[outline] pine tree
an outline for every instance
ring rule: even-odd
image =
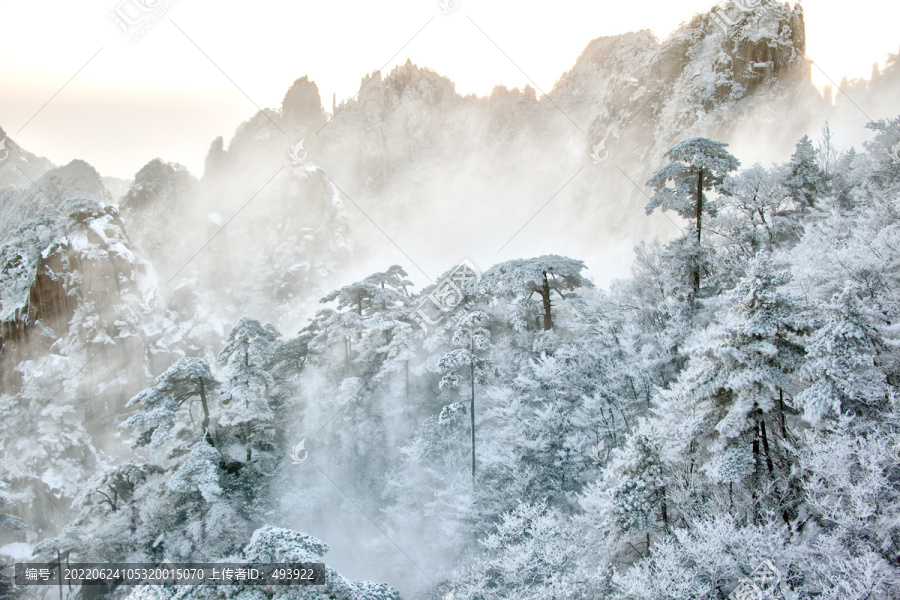
[[[493,365],[490,360],[478,355],[476,351],[486,351],[490,346],[490,331],[483,326],[488,322],[489,316],[481,311],[474,311],[465,314],[457,323],[453,335],[452,342],[457,348],[446,353],[438,360],[437,368],[442,375],[440,385],[441,389],[459,387],[462,382],[458,372],[469,369],[470,395],[471,441],[472,451],[471,458],[472,478],[475,479],[475,396],[476,382],[479,378],[483,382],[486,374],[494,370]]]
[[[729,485],[729,498],[732,485],[742,482],[750,475],[761,477],[763,469],[773,475],[775,445],[770,443],[772,424],[783,420],[781,401],[783,390],[791,385],[792,376],[800,367],[803,355],[802,338],[811,329],[811,322],[796,299],[781,289],[790,279],[789,273],[776,271],[767,256],[761,255],[752,261],[748,272],[727,296],[730,313],[722,325],[713,325],[699,334],[687,349],[689,360],[679,377],[670,389],[661,392],[656,412],[660,431],[668,431],[663,444],[667,459],[693,473],[698,467],[712,482]]]
[[[142,410],[121,424],[121,428],[132,428],[141,430],[134,446],[149,445],[156,448],[184,431],[188,440],[197,439],[183,416],[182,407],[191,407],[194,401],[200,400],[202,419],[199,433],[210,445],[214,445],[210,429],[210,395],[219,385],[218,381],[214,378],[206,362],[201,359],[188,357],[180,359],[155,380],[156,385],[142,391],[129,400],[126,406],[142,405]],[[178,452],[183,452],[185,442],[181,441]]]
[[[243,317],[229,334],[226,343],[218,358],[221,365],[226,372],[227,378],[220,391],[220,408],[216,421],[220,428],[234,428],[240,431],[239,437],[245,449],[247,463],[252,461],[254,445],[263,443],[267,450],[272,450],[271,443],[274,438],[274,427],[275,415],[269,395],[275,381],[268,371],[273,359],[279,334],[271,325],[263,326],[257,321]]]
[[[827,184],[826,175],[818,163],[815,149],[809,137],[805,135],[798,143],[789,163],[789,169],[786,174],[785,183],[798,207],[802,209],[815,206],[816,200],[827,192]]]
[[[673,210],[686,219],[693,219],[698,255],[701,247],[702,214],[716,215],[717,204],[704,196],[705,191],[715,191],[721,194],[728,192],[722,186],[726,176],[740,166],[740,162],[724,149],[728,144],[701,137],[695,137],[681,142],[663,154],[670,159],[670,164],[652,173],[645,185],[654,187],[654,193],[645,210],[649,216],[657,207],[664,211]],[[699,291],[700,277],[699,264],[695,263],[691,273],[695,297]],[[668,187],[670,181],[674,187]]]
[[[661,520],[665,522],[668,518],[665,496],[667,472],[661,457],[659,441],[660,433],[654,430],[653,422],[642,418],[632,433],[628,435],[622,447],[614,449],[604,469],[600,480],[587,486],[581,499],[581,505],[597,526],[608,530],[612,529],[623,534],[643,533],[649,543],[649,531]]]
[[[386,310],[388,304],[393,305],[408,296],[407,287],[412,285],[411,281],[404,279],[408,275],[403,268],[397,265],[393,265],[387,271],[373,274],[362,280],[340,288],[331,292],[322,298],[320,302],[324,303],[336,301],[338,310],[349,308],[354,309],[360,317],[371,314],[380,310]]]
[[[551,292],[556,292],[559,297],[566,299],[565,291],[573,291],[577,289],[593,287],[592,283],[580,273],[586,268],[582,261],[556,255],[547,255],[531,259],[515,259],[491,267],[482,277],[478,285],[478,291],[482,293],[513,296],[521,300],[525,300],[536,294],[541,298],[543,307],[543,330],[552,329],[551,302]]]
[[[879,338],[872,312],[860,300],[858,287],[850,285],[821,307],[818,313],[824,322],[813,334],[806,347],[806,359],[800,371],[800,379],[805,387],[794,399],[793,403],[802,410],[804,418],[815,426],[827,415],[850,414],[871,414],[887,403],[888,389],[884,373],[876,366],[876,342]]]

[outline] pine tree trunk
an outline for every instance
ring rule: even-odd
[[[541,293],[544,311],[544,315],[543,330],[550,330],[552,326],[551,313],[550,291],[548,279],[546,271],[542,271],[542,289]]]
[[[779,387],[779,406],[782,435],[783,440],[787,441],[786,424],[786,420],[784,408],[783,391]]]
[[[759,520],[757,494],[759,487],[760,455],[759,432],[759,428],[757,423],[752,444],[752,450],[754,461],[754,471],[752,477],[751,495],[753,508],[753,523],[758,524]]]
[[[474,352],[474,335],[472,335],[470,342],[470,351],[472,354],[472,359],[470,363],[471,387],[471,402],[470,406],[471,420],[472,454],[472,478],[474,484],[475,478],[475,397]]]
[[[689,450],[691,458],[690,461],[689,471],[689,475],[693,475],[692,474],[694,463],[694,442],[692,439],[690,443],[690,448]]]
[[[697,198],[696,207],[696,211],[695,215],[696,219],[696,233],[698,248],[701,243],[701,230],[702,226],[701,219],[703,199],[702,192],[703,171],[701,169],[698,174]]]
[[[757,419],[757,423],[755,428],[754,437],[752,443],[752,449],[756,473],[758,473],[760,465],[760,437],[759,424]],[[758,418],[758,411],[757,416]]]
[[[204,415],[202,425],[206,442],[210,444],[210,446],[215,446],[209,430],[209,426],[210,416],[208,403],[205,391],[205,385],[203,379],[199,379],[201,404]]]
[[[767,468],[771,477],[774,475],[774,469],[769,447],[764,416],[761,416],[760,423],[760,430],[764,453],[765,453]]]
[[[696,219],[696,230],[697,250],[692,267],[693,273],[692,272],[693,280],[694,296],[697,297],[699,293],[700,280],[699,265],[699,254],[701,246],[702,214],[703,197],[702,192],[703,171],[701,169],[698,175],[697,197],[695,217]]]
[[[252,450],[251,431],[251,427],[249,421],[243,425],[245,425],[245,429],[244,433],[246,448],[246,462],[250,464],[252,457]]]
[[[664,523],[664,527],[665,531],[668,531],[668,516],[667,512],[666,491],[664,486],[661,491],[661,500],[662,518]]]
[[[789,530],[791,529],[791,522],[794,512],[791,506],[791,498],[794,497],[794,491],[795,487],[792,483],[792,478],[788,475],[784,494],[778,496],[783,498],[781,502],[782,506],[781,511],[782,517]],[[779,389],[778,407],[780,415],[780,422],[782,438],[786,444],[787,441],[786,421],[783,395],[783,390]],[[783,468],[785,472],[790,473],[791,469],[788,460],[783,463]],[[782,454],[783,457],[787,458],[786,454]]]

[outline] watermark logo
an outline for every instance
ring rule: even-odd
[[[8,455],[8,451],[5,450],[5,438],[2,440],[0,440],[0,449],[3,453],[2,458],[0,458],[0,462],[6,459]]]
[[[122,0],[109,15],[113,21],[132,42],[137,42],[158,22],[163,18],[178,0]]]
[[[308,452],[305,448],[305,439],[300,441],[297,445],[293,447],[290,455],[289,455],[293,462],[292,464],[300,464],[305,461],[308,456]],[[302,451],[302,457],[299,455]]]
[[[900,140],[892,148],[890,153],[892,160],[895,164],[900,164]]]
[[[590,457],[593,463],[599,465],[604,461],[606,457],[604,452],[605,444],[605,440],[600,440],[596,445],[592,447]]]
[[[6,150],[5,144],[8,138],[4,138],[3,140],[0,140],[0,152],[3,152],[0,155],[0,163],[4,162],[8,158],[9,152],[7,148]]]
[[[609,152],[605,149],[606,137],[597,144],[593,146],[591,155],[590,155],[595,165],[603,162],[609,158]]]
[[[308,155],[308,151],[304,148],[305,138],[303,138],[292,147],[289,156],[295,165],[300,165],[304,162]]]
[[[142,311],[144,314],[148,314],[152,312],[157,306],[157,302],[154,296],[155,296],[156,288],[151,288],[143,298],[141,305]]]
[[[463,260],[448,276],[439,282],[429,295],[424,298],[414,310],[413,318],[427,334],[429,325],[437,325],[442,321],[446,313],[451,311],[461,304],[467,292],[473,291],[481,277],[481,273],[469,260]]]
[[[734,15],[733,19],[727,12],[727,6],[730,0],[723,0],[715,6],[710,14],[711,18],[715,24],[721,28],[723,32],[727,34],[730,26],[736,25],[741,15]],[[729,3],[737,7],[740,12],[750,12],[760,5],[761,0],[734,0]]]
[[[458,8],[459,4],[459,0],[440,0],[438,3],[441,13],[446,15]]]
[[[766,559],[751,573],[749,577],[741,580],[728,597],[729,600],[762,600],[764,591],[779,584],[782,579],[782,574],[770,560]]]

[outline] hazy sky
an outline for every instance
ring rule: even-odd
[[[179,162],[199,176],[209,143],[220,134],[228,141],[236,126],[262,107],[278,107],[291,82],[307,74],[318,85],[327,111],[335,91],[339,100],[357,93],[362,76],[387,64],[384,73],[409,59],[451,78],[460,93],[488,94],[497,83],[518,88],[530,83],[522,71],[546,92],[572,64],[592,38],[649,28],[661,39],[697,12],[710,10],[712,0],[652,1],[625,3],[556,0],[553,4],[490,0],[444,0],[455,10],[443,15],[438,0],[361,1],[285,0],[89,0],[0,0],[0,126],[22,146],[59,164],[82,157],[104,174],[128,178],[153,157]],[[883,63],[888,53],[900,50],[900,4],[892,0],[860,0],[850,3],[827,0],[805,1],[808,55],[832,79],[868,77],[874,62]],[[120,8],[120,14],[133,15],[139,3],[172,7],[138,42],[129,41],[109,15]],[[814,81],[821,86],[829,80],[815,68]]]

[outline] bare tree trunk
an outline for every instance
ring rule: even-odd
[[[215,446],[211,435],[209,431],[210,414],[208,402],[205,390],[205,385],[203,379],[199,379],[201,404],[204,415],[202,425],[206,442],[210,444],[210,446]]]
[[[783,390],[779,389],[779,406],[782,435],[782,437],[785,441],[787,440],[785,411],[784,407]]]
[[[541,293],[544,311],[544,315],[543,330],[549,330],[552,328],[550,292],[548,279],[546,271],[542,271],[542,289]]]
[[[752,449],[754,461],[754,471],[752,477],[753,484],[752,485],[751,495],[753,508],[753,523],[757,525],[759,521],[757,496],[759,487],[760,455],[759,432],[759,428],[757,423],[752,444]]]
[[[691,456],[690,463],[689,471],[689,475],[693,475],[692,474],[694,463],[694,442],[692,439],[690,443],[690,447],[689,451]]]
[[[701,169],[698,175],[697,197],[695,217],[696,219],[696,229],[697,251],[692,268],[694,294],[695,298],[699,293],[700,280],[699,265],[699,254],[701,246],[702,214],[703,197],[702,192],[703,171]]]
[[[472,451],[472,471],[473,485],[475,480],[475,396],[475,386],[474,363],[474,334],[472,334],[470,341],[470,351],[472,354],[472,358],[470,364],[471,386],[471,405],[470,403],[471,423]]]
[[[409,399],[409,361],[405,359],[405,395],[407,402]]]
[[[666,491],[664,486],[661,491],[661,501],[662,517],[664,524],[665,531],[668,531],[668,518],[666,496]]]
[[[774,471],[773,462],[771,457],[767,435],[764,415],[761,415],[760,424],[760,429],[763,448],[765,454],[767,467],[770,476],[774,476]]]

